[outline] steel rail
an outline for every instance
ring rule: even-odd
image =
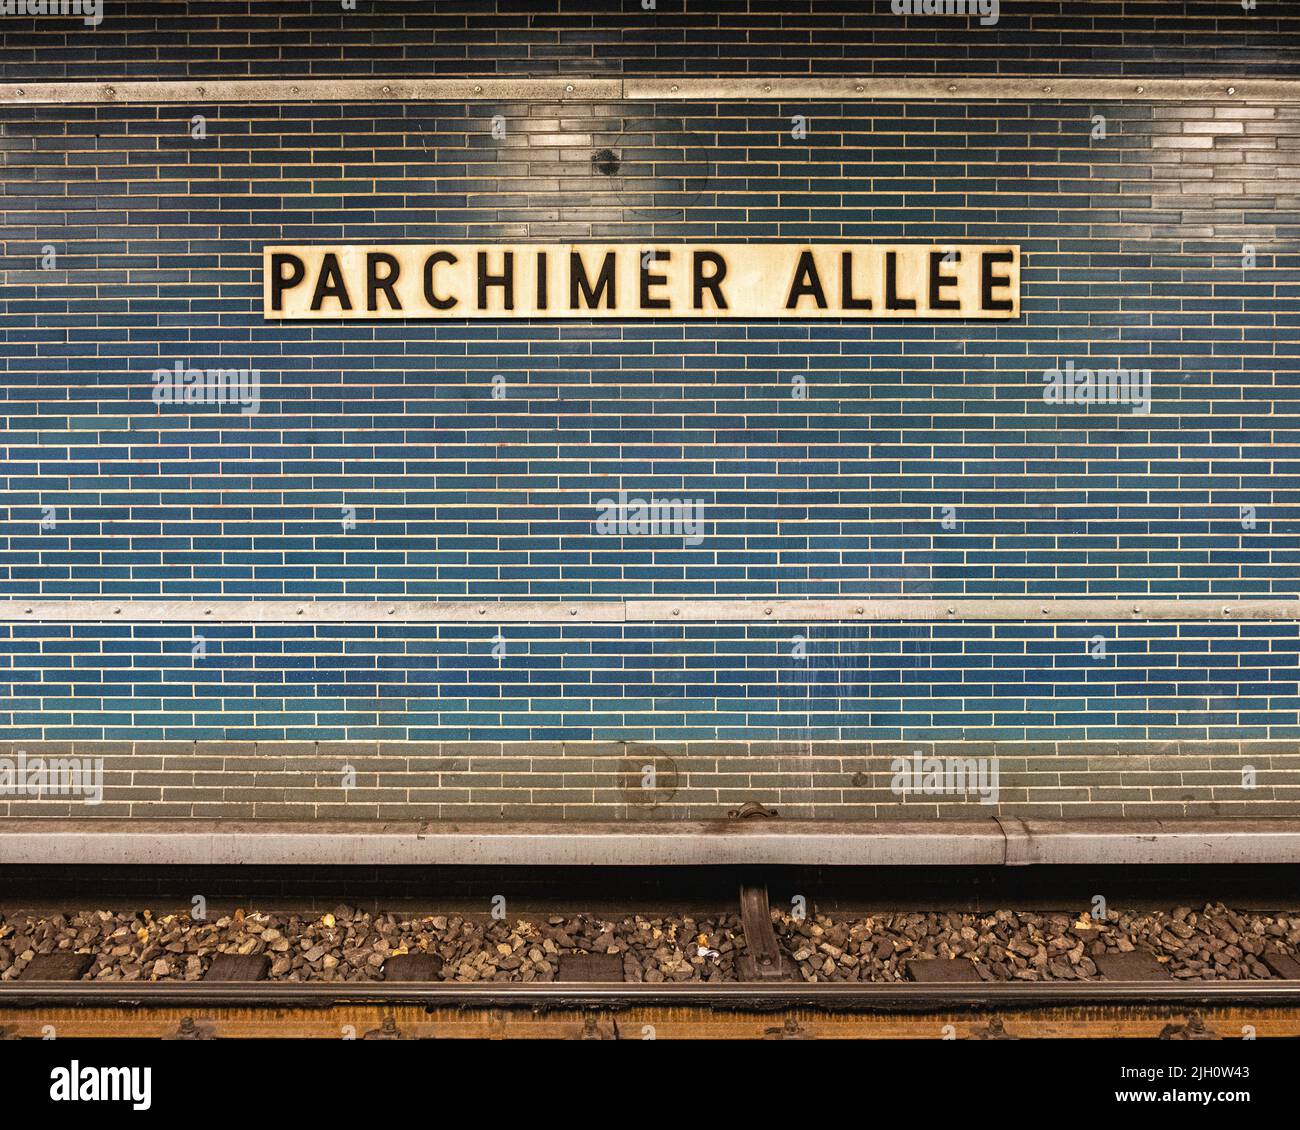
[[[445,623],[770,622],[1006,622],[1285,621],[1300,621],[1300,598],[1226,599],[1141,597],[1123,598],[901,598],[855,597],[831,598],[555,600],[314,600],[136,599],[0,600],[0,623],[38,622],[305,623]]]
[[[39,1007],[168,1007],[191,1005],[243,1007],[327,1007],[337,1004],[405,1004],[470,1008],[521,1007],[525,1008],[630,1007],[649,1004],[757,1009],[805,1008],[898,1011],[955,1008],[1130,1004],[1300,1006],[1300,981],[1261,980],[1209,982],[1005,982],[980,984],[731,982],[718,984],[696,983],[384,983],[158,982],[154,983],[10,982],[0,983],[0,1009]]]
[[[1106,78],[1027,75],[1006,77],[865,76],[820,77],[802,76],[534,77],[246,78],[238,79],[57,81],[0,83],[0,105],[150,105],[227,103],[398,102],[499,102],[522,101],[572,102],[739,101],[961,101],[1012,100],[1182,102],[1222,101],[1274,104],[1300,102],[1300,80],[1243,78]]]

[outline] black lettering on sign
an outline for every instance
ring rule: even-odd
[[[570,252],[570,287],[569,306],[575,310],[584,305],[588,309],[593,309],[600,305],[603,295],[607,308],[614,309],[616,305],[615,262],[615,253],[611,251],[604,255],[594,290],[589,280],[579,252]],[[580,293],[584,301],[580,302]]]
[[[718,252],[696,250],[693,255],[693,288],[694,292],[693,305],[695,309],[703,309],[703,293],[706,288],[710,292],[714,306],[723,311],[729,307],[721,290],[721,284],[727,273],[727,262]],[[703,269],[706,264],[710,265],[713,269],[707,276]]]
[[[800,254],[796,267],[794,276],[785,305],[785,309],[796,309],[800,299],[805,296],[813,296],[819,309],[827,309],[827,302],[812,252],[805,250]]]
[[[305,265],[300,257],[291,253],[275,252],[271,254],[271,291],[272,297],[271,308],[276,311],[282,310],[283,295],[286,290],[293,289],[301,283],[305,276]],[[290,268],[289,275],[285,274],[283,268],[287,266]]]
[[[503,310],[514,310],[514,253],[509,251],[503,253],[504,264],[502,273],[498,275],[489,274],[487,263],[487,252],[481,251],[477,255],[476,271],[477,277],[477,305],[480,310],[488,309],[487,290],[492,287],[501,287],[503,292]]]
[[[428,256],[424,264],[423,276],[425,301],[434,309],[445,310],[454,307],[459,300],[454,297],[440,297],[435,294],[433,279],[435,267],[441,264],[455,265],[458,261],[457,256],[450,252],[444,251],[437,251]]]
[[[667,262],[671,260],[671,251],[657,250],[643,254],[640,259],[640,308],[645,309],[670,309],[671,301],[667,298],[654,298],[650,296],[650,287],[667,284],[668,276],[650,273],[647,259],[651,263],[662,261]]]
[[[885,307],[890,310],[915,310],[917,305],[915,299],[899,297],[897,293],[897,252],[888,250],[885,254]]]
[[[943,298],[940,291],[944,288],[957,285],[958,277],[941,274],[945,252],[932,250],[929,255],[929,309],[934,310],[960,310],[960,300]],[[953,262],[960,262],[960,252],[953,252]]]
[[[338,299],[341,310],[352,310],[352,305],[336,253],[328,252],[323,257],[310,309],[314,311],[319,311],[325,298],[332,297]]]
[[[395,256],[385,252],[367,252],[367,310],[373,312],[378,310],[377,298],[380,291],[384,293],[390,309],[401,311],[402,306],[395,292],[395,285],[400,273],[400,266]],[[381,276],[377,270],[380,266],[387,268]]]
[[[994,288],[1002,289],[1010,287],[1010,277],[1005,275],[995,275],[993,269],[998,264],[1014,262],[1014,253],[1009,251],[983,252],[981,267],[981,305],[984,310],[1014,310],[1014,302],[1010,299],[993,299]]]
[[[549,308],[548,291],[548,256],[546,252],[538,252],[537,257],[536,277],[537,285],[537,308],[544,311]]]
[[[872,309],[872,301],[868,298],[858,299],[853,294],[852,271],[853,259],[852,252],[841,252],[841,305],[843,309]]]

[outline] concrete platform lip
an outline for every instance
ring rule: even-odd
[[[651,822],[313,822],[27,818],[0,818],[0,865],[233,865],[618,865],[981,865],[1148,863],[1300,863],[1300,818],[1243,818],[1171,820],[1001,820],[899,821],[735,820]]]

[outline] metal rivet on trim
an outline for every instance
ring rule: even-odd
[[[864,609],[862,606],[858,606],[855,610],[857,614],[864,614]]]
[[[680,614],[680,608],[672,608],[672,613],[675,617]]]
[[[487,610],[483,607],[478,607],[477,611],[479,615],[484,615]]]
[[[947,609],[947,613],[950,615],[955,614],[955,607],[949,606]]]
[[[205,88],[199,86],[197,93],[201,96],[205,95]]]
[[[1140,614],[1142,608],[1136,604],[1133,608],[1133,614]]]
[[[769,607],[764,609],[765,616],[766,615],[771,615],[772,611],[773,610]]]
[[[574,90],[574,86],[571,84],[565,86],[566,93],[572,93]]]
[[[772,89],[771,84],[764,84],[762,88],[765,93],[770,93]]]
[[[1230,615],[1231,611],[1230,607],[1225,606],[1222,611],[1224,615]]]
[[[109,96],[114,96],[116,92],[114,88],[110,87],[105,89],[105,94]]]
[[[949,84],[947,88],[949,93],[955,93],[957,90],[957,86],[954,84]]]
[[[304,613],[304,609],[300,607],[300,608],[296,609],[296,613],[297,615],[301,615]]]
[[[859,83],[855,85],[855,92],[864,92],[864,85]]]
[[[1236,87],[1228,87],[1226,92],[1230,95],[1236,95]]]
[[[1040,611],[1044,614],[1048,614],[1050,609],[1046,606],[1041,606]]]
[[[382,92],[386,94],[391,93],[391,88],[386,85],[382,87]]]
[[[481,85],[476,85],[473,87],[474,93],[482,93],[483,89]]]
[[[204,610],[204,614],[207,615],[211,615],[213,610],[210,608],[208,608]]]
[[[1136,87],[1136,93],[1141,94],[1145,92],[1145,87],[1141,85]]]
[[[387,611],[387,615],[394,615],[396,610],[395,607],[390,607]]]
[[[116,614],[120,614],[122,610],[121,609],[120,607],[117,607],[113,609],[113,613]]]
[[[295,86],[291,88],[291,94],[299,94],[299,88]]]
[[[670,92],[676,92],[679,90],[679,86],[676,84],[672,84],[670,87]]]
[[[1053,89],[1051,85],[1047,85],[1043,87],[1044,93],[1051,93]]]
[[[578,609],[569,609],[569,616],[576,616]]]

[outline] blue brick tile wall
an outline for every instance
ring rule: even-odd
[[[503,627],[446,625],[15,625],[0,636],[0,731],[16,740],[701,741],[1207,740],[1300,738],[1300,626],[1293,624],[1165,624],[1134,625],[512,625]]]
[[[1031,103],[415,104],[4,107],[1,111],[0,597],[614,599],[642,596],[1300,596],[1300,108],[1292,104],[1042,102]],[[0,737],[19,743],[102,743],[115,793],[101,815],[339,815],[308,766],[294,795],[204,779],[293,743],[368,742],[374,815],[586,816],[641,811],[591,767],[586,743],[681,743],[678,789],[657,815],[705,815],[752,789],[823,815],[903,815],[847,750],[854,742],[1036,743],[1002,810],[1019,814],[1292,811],[1284,779],[1300,725],[1296,625],[1257,624],[505,626],[452,627],[19,625],[0,628]],[[270,323],[261,318],[261,249],[266,243],[463,240],[1018,242],[1024,253],[1022,318],[1014,322]],[[807,26],[808,51],[761,51],[771,6],[733,4],[711,25],[720,37],[751,20],[748,52],[671,52],[671,34],[616,43],[524,14],[494,62],[468,14],[460,37],[433,37],[447,73],[540,73],[816,69],[1006,71],[1024,27],[1010,10],[997,40],[943,34],[853,55],[857,5]],[[1291,73],[1297,39],[1276,11],[1248,25],[1208,4],[1156,21],[1146,5],[1115,4],[1124,34],[1101,43],[1091,16],[1056,24],[1042,3],[1029,30],[1058,44],[1040,58],[1043,73]],[[268,31],[233,4],[202,32],[132,5],[159,37],[190,34],[188,55],[131,31],[132,75],[284,73],[283,41],[304,28],[282,13]],[[0,28],[4,78],[122,75],[124,25],[107,22],[93,42]],[[476,779],[420,788],[389,780],[384,746],[467,741],[527,745],[529,755]],[[155,405],[152,372],[178,364],[260,371],[260,411]],[[1067,364],[1150,368],[1152,409],[1046,403],[1043,372]],[[703,538],[601,534],[599,503],[616,494],[701,501]],[[429,72],[405,25],[388,49],[346,53],[326,31],[306,34],[305,74]],[[1279,781],[1243,794],[1241,742],[1275,742]],[[153,765],[150,741],[185,746],[185,768]],[[605,147],[620,161],[609,177],[590,158]],[[212,743],[258,743],[248,752],[211,754]],[[795,743],[773,761],[750,743]],[[808,139],[791,137],[793,115],[808,116]],[[1079,764],[1060,743],[1090,746]]]

